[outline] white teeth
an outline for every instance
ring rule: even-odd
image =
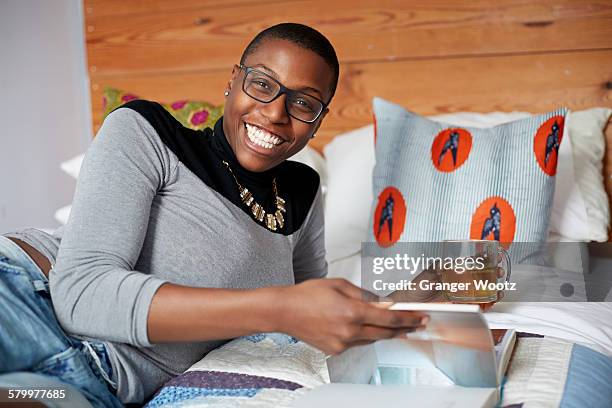
[[[255,126],[245,123],[247,131],[247,135],[252,142],[256,144],[265,148],[271,149],[273,147],[282,143],[281,139]]]

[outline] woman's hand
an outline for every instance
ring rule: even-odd
[[[369,343],[376,340],[397,337],[424,328],[428,319],[427,315],[421,312],[387,310],[388,304],[375,303],[378,299],[375,295],[363,290],[343,279],[314,279],[292,286],[279,289],[282,297],[281,308],[279,315],[280,330],[306,342],[328,354],[338,354],[350,347]]]

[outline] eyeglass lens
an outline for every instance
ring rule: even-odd
[[[268,76],[255,70],[250,70],[245,77],[244,84],[244,90],[248,95],[257,100],[266,103],[270,102],[277,96],[280,91],[280,84]],[[316,99],[304,93],[297,91],[287,91],[287,103],[288,113],[297,119],[310,122],[316,119],[322,110],[322,103]]]

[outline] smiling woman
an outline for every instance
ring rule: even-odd
[[[307,166],[288,160],[305,146],[324,120],[338,80],[338,61],[332,45],[321,33],[302,24],[284,23],[263,30],[250,42],[227,82],[224,115],[212,127],[197,131],[185,128],[156,101],[134,100],[110,112],[84,157],[68,224],[51,235],[32,229],[8,233],[0,239],[0,326],[12,336],[0,336],[0,375],[16,371],[40,372],[78,388],[94,406],[118,406],[122,403],[142,402],[173,376],[179,374],[229,338],[261,332],[283,332],[303,340],[327,353],[337,353],[349,347],[399,335],[423,326],[425,316],[417,312],[387,310],[367,302],[373,296],[344,280],[326,278],[322,197],[318,175]],[[36,384],[23,384],[23,388],[35,388]]]
[[[224,113],[225,121],[224,129],[240,163],[247,169],[253,171],[263,171],[275,166],[300,151],[317,130],[328,111],[327,106],[334,94],[339,74],[338,61],[331,45],[322,35],[308,31],[309,35],[301,35],[302,26],[296,25],[294,31],[288,36],[283,30],[283,26],[273,27],[256,36],[243,53],[240,64],[235,66],[226,90],[228,94]],[[263,138],[274,136],[282,141],[270,148],[257,142],[259,134]],[[246,132],[249,128],[260,131]]]

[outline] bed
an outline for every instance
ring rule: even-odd
[[[612,374],[612,306],[612,293],[608,293],[608,302],[592,303],[560,303],[524,302],[500,303],[485,315],[490,328],[509,328],[517,330],[518,339],[503,386],[501,407],[608,407],[611,393],[609,379]],[[329,377],[323,353],[292,337],[278,333],[262,333],[237,339],[212,352],[181,375],[168,382],[145,406],[152,407],[291,407],[297,399],[313,388],[329,382]],[[359,254],[330,264],[330,275],[346,277],[348,269],[353,276],[359,275]]]
[[[607,407],[609,399],[610,356],[599,353],[590,346],[596,343],[610,343],[610,333],[601,333],[600,326],[602,320],[611,318],[610,304],[598,306],[596,319],[576,319],[576,313],[587,311],[591,314],[595,309],[575,308],[573,303],[569,307],[559,308],[554,305],[532,307],[515,305],[515,310],[491,313],[488,318],[491,327],[515,327],[518,331],[517,343],[503,387],[502,407],[529,406],[554,407],[558,406],[593,407]],[[303,343],[282,334],[270,333],[234,340],[225,346],[212,352],[207,358],[193,365],[188,371],[168,382],[145,406],[154,407],[290,407],[302,396],[313,388],[329,382],[324,356]],[[586,332],[577,339],[574,329],[561,322],[568,316],[572,323],[580,323],[580,328]],[[575,333],[571,339],[558,335],[564,331]]]
[[[192,100],[219,106],[223,100],[222,89],[232,66],[249,39],[261,29],[281,21],[301,21],[323,31],[337,48],[341,64],[340,84],[329,115],[310,146],[297,158],[315,168],[325,181],[329,275],[359,282],[361,241],[366,229],[357,222],[371,211],[373,152],[368,150],[372,132],[372,97],[383,97],[423,115],[439,115],[438,120],[486,126],[565,106],[575,112],[612,107],[612,9],[606,1],[563,1],[525,2],[500,0],[495,2],[439,1],[327,2],[324,17],[316,10],[324,5],[321,1],[267,1],[257,5],[244,1],[186,1],[174,3],[158,0],[127,2],[116,0],[84,0],[93,128],[97,131],[109,106],[109,94],[116,99],[138,97],[165,102]],[[587,374],[586,363],[612,378],[612,295],[608,288],[597,295],[601,303],[502,303],[486,315],[491,327],[515,328],[520,334],[515,363],[505,385],[502,406],[586,406],[579,388],[588,386],[591,394],[610,389]],[[221,407],[290,406],[295,398],[309,389],[329,381],[322,354],[298,340],[282,334],[259,334],[235,340],[215,351],[160,389],[146,406],[206,406]],[[592,132],[560,146],[572,162],[557,179],[557,191],[573,210],[558,214],[559,231],[582,231],[579,237],[552,232],[550,240],[582,240],[582,250],[598,256],[591,270],[612,271],[610,247],[593,242],[610,242],[609,211],[612,194],[612,126],[599,120],[595,137]],[[78,177],[79,158],[64,165],[64,169]],[[337,214],[345,213],[350,202],[352,220],[338,220]],[[67,206],[57,216],[64,220],[70,212]],[[342,157],[348,146],[353,163]],[[283,10],[283,15],[270,14],[269,9]]]

